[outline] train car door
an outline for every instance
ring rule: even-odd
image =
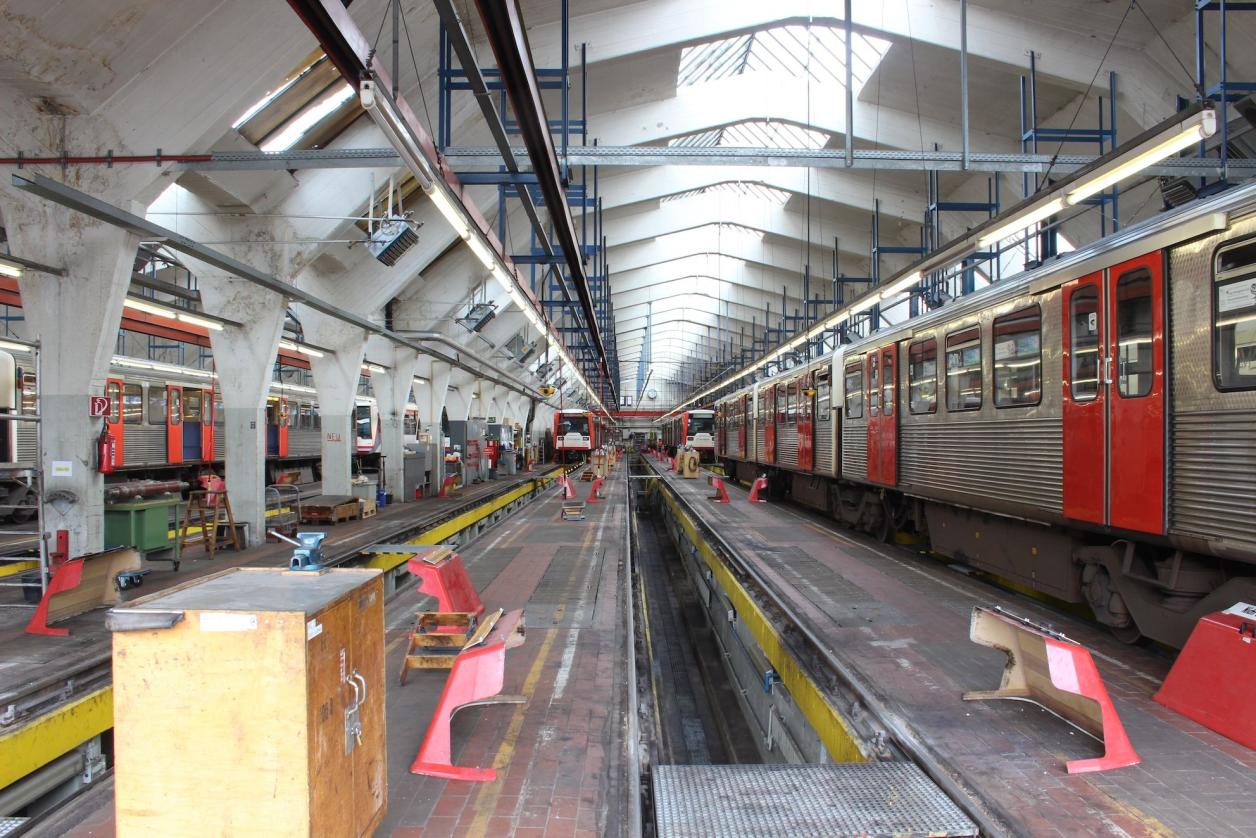
[[[798,422],[797,430],[798,464],[799,469],[806,471],[814,471],[814,401],[813,374],[809,373],[801,377],[799,389]]]
[[[866,366],[864,378],[866,389],[867,418],[866,435],[866,445],[867,475],[868,479],[877,482],[882,482],[880,462],[880,401],[881,397],[880,382],[880,351],[872,351],[867,354],[865,361]]]
[[[214,390],[202,390],[202,459],[211,462],[214,458],[214,433],[215,409]]]
[[[1164,532],[1165,438],[1166,396],[1165,384],[1164,267],[1162,252],[1155,252],[1109,268],[1107,273],[1086,276],[1064,287],[1065,388],[1064,399],[1064,491],[1066,516],[1119,528],[1154,533]]]
[[[289,450],[290,407],[287,397],[280,397],[278,403],[277,451],[278,457],[289,457]]]
[[[123,407],[123,383],[121,379],[110,378],[106,379],[105,394],[109,402],[109,414],[105,420],[105,424],[114,442],[115,447],[112,464],[115,469],[122,467],[124,460],[124,436]]]
[[[768,387],[767,412],[764,418],[765,426],[765,459],[767,463],[776,463],[776,422],[779,417],[778,398],[777,391],[779,386],[775,384]]]
[[[750,397],[744,394],[740,399],[737,417],[738,448],[737,455],[744,459],[753,459],[748,455],[747,442],[747,427],[750,421],[751,411]]]
[[[167,431],[167,462],[171,464],[181,464],[184,460],[183,435],[183,417],[182,388],[177,385],[167,385],[166,389],[167,401],[166,425]]]
[[[188,388],[183,392],[183,420],[182,453],[184,462],[195,462],[202,459],[203,443],[203,400],[202,391],[198,389]]]
[[[1063,512],[1067,518],[1100,524],[1105,523],[1106,476],[1105,459],[1105,436],[1107,391],[1102,381],[1105,340],[1104,273],[1100,271],[1067,283],[1062,290],[1063,325],[1062,332],[1063,358]]]
[[[875,482],[892,485],[897,482],[897,386],[896,375],[897,344],[891,344],[868,354],[866,376],[868,400],[867,455],[868,478]]]

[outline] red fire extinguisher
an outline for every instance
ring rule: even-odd
[[[115,471],[116,441],[110,433],[107,424],[98,439],[98,472],[104,474],[110,474]]]

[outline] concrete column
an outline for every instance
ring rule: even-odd
[[[479,389],[479,382],[474,380],[465,384],[454,387],[462,404],[457,415],[450,414],[450,420],[469,420],[472,416],[484,413],[477,402],[476,396]]]
[[[366,335],[362,329],[314,312],[306,312],[303,321],[306,337],[313,343],[332,351],[310,360],[319,402],[323,434],[322,445],[322,488],[325,495],[351,495],[352,459],[356,443],[356,430],[354,420],[354,407],[364,354]]]
[[[88,396],[103,393],[138,244],[136,236],[41,200],[0,189],[0,204],[12,254],[66,270],[65,277],[27,271],[19,281],[25,322],[21,335],[41,342],[39,391],[43,444],[40,454],[46,505],[45,531],[68,530],[71,556],[103,550],[103,477],[97,470],[95,445],[103,420],[88,418]]]
[[[205,312],[232,319],[242,325],[209,332],[217,374],[217,387],[223,398],[223,426],[214,432],[224,432],[225,479],[235,521],[248,523],[249,546],[261,545],[265,537],[265,501],[267,438],[265,408],[286,307],[284,298],[247,281],[232,276],[197,274]]]
[[[370,358],[381,360],[390,367],[386,372],[371,372],[372,388],[379,405],[381,420],[381,452],[384,458],[385,483],[396,500],[408,501],[414,498],[403,497],[404,473],[404,415],[418,360],[417,352],[381,339],[372,338],[370,344]]]

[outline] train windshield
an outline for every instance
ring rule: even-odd
[[[559,429],[561,434],[576,433],[586,437],[590,435],[588,415],[583,414],[564,414],[559,424]]]
[[[373,431],[371,419],[371,410],[369,404],[360,404],[355,406],[355,422],[357,439],[368,440],[373,437]]]
[[[689,418],[688,429],[689,436],[695,436],[699,434],[713,434],[715,430],[715,420],[713,415],[703,414],[691,414]]]

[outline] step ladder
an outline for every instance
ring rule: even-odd
[[[180,530],[179,546],[181,551],[190,545],[204,545],[208,557],[212,560],[219,549],[230,549],[240,551],[241,547],[239,535],[226,491],[222,490],[193,490],[189,495],[189,501],[184,510]],[[220,529],[225,527],[225,533],[220,535]]]

